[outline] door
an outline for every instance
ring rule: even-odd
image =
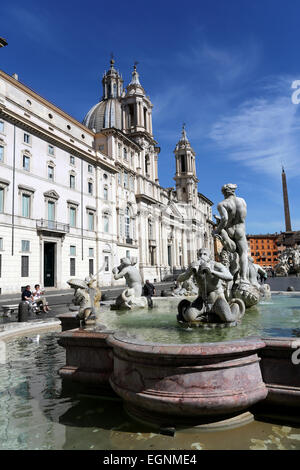
[[[55,277],[55,243],[49,242],[45,242],[44,245],[44,286],[47,287],[54,287]]]

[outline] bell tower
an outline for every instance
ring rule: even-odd
[[[176,173],[174,179],[176,182],[176,188],[177,198],[179,202],[189,203],[196,206],[198,193],[197,192],[197,188],[198,180],[196,175],[195,154],[186,135],[185,124],[183,124],[181,138],[174,149],[176,164]]]
[[[127,92],[123,100],[123,114],[124,132],[132,134],[139,132],[145,132],[152,137],[152,108],[153,106],[150,100],[146,95],[145,91],[139,80],[139,75],[137,71],[137,62],[135,62],[131,81],[127,87]]]
[[[114,67],[115,60],[111,57],[110,64],[110,69],[104,73],[102,80],[103,91],[103,95],[102,100],[106,100],[112,98],[119,98],[122,96],[123,88],[123,80],[116,69]]]

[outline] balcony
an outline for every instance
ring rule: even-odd
[[[70,225],[59,222],[54,221],[50,220],[40,219],[36,221],[36,227],[38,231],[54,232],[57,234],[64,234],[69,233],[70,229]]]

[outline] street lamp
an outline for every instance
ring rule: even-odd
[[[6,46],[8,44],[4,38],[0,37],[0,48]]]

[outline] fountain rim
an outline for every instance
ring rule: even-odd
[[[160,343],[143,341],[143,340],[128,336],[125,332],[117,331],[113,333],[110,332],[106,341],[109,346],[114,347],[120,347],[129,351],[137,351],[149,354],[157,355],[158,353],[163,354],[180,356],[203,355],[208,356],[232,354],[237,354],[245,352],[256,351],[259,349],[263,349],[266,345],[265,340],[259,337],[253,336],[229,341],[197,343]]]

